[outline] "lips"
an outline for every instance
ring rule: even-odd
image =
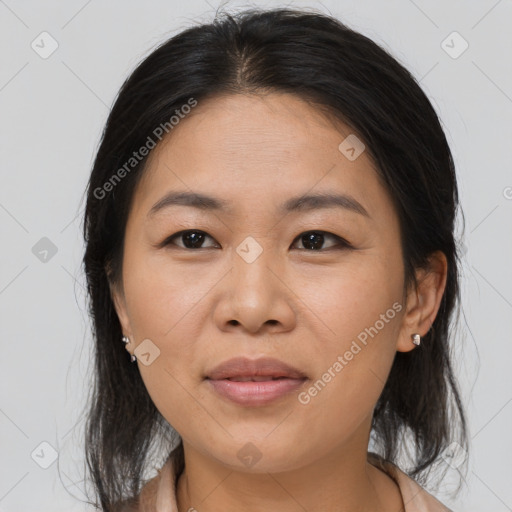
[[[295,392],[301,388],[308,379],[303,372],[281,361],[271,358],[262,358],[255,360],[239,357],[227,361],[216,367],[208,373],[205,379],[212,389],[217,395],[239,406],[249,407],[266,406]]]
[[[266,357],[254,360],[243,357],[236,357],[222,363],[207,373],[206,378],[212,380],[219,380],[226,379],[240,382],[253,381],[257,382],[262,381],[276,380],[281,378],[298,379],[304,379],[306,376],[303,372],[277,359]]]

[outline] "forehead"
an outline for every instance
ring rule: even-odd
[[[326,118],[318,108],[293,95],[273,93],[263,96],[237,94],[212,98],[201,103],[175,127],[151,153],[147,163],[145,174],[136,192],[135,207],[147,213],[164,194],[173,190],[196,192],[224,198],[226,205],[225,211],[232,214],[241,213],[250,207],[271,209],[284,203],[286,198],[317,192],[325,193],[330,192],[346,193],[364,204],[370,216],[375,209],[390,206],[386,191],[381,184],[370,157],[364,152],[354,160],[348,159],[338,147],[346,138],[353,135],[349,127]]]

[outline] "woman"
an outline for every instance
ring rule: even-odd
[[[152,52],[124,83],[108,119],[89,182],[84,231],[87,249],[84,257],[96,344],[96,376],[87,423],[86,457],[101,510],[193,511],[240,510],[337,510],[422,511],[449,510],[423,488],[432,469],[444,470],[455,445],[464,454],[467,446],[466,420],[449,358],[449,326],[459,298],[457,246],[453,235],[458,203],[457,184],[451,153],[434,109],[411,75],[391,56],[369,39],[322,14],[280,9],[247,11],[183,31]],[[397,465],[409,447],[407,472]]]

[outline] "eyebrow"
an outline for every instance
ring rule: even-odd
[[[349,195],[344,194],[324,193],[317,193],[290,198],[284,202],[279,209],[279,213],[288,213],[298,211],[310,211],[322,209],[337,208],[348,210],[366,217],[371,218],[366,209],[354,198]],[[152,217],[158,212],[166,208],[173,206],[185,206],[207,211],[232,212],[231,203],[225,200],[199,193],[173,191],[168,193],[164,196],[152,206],[148,213],[148,217]]]

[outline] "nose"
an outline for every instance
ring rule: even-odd
[[[294,295],[284,273],[284,266],[280,265],[272,251],[264,250],[254,261],[246,260],[237,253],[233,254],[231,270],[221,283],[218,300],[214,312],[214,320],[219,328],[224,331],[243,330],[252,334],[286,332],[294,328],[296,321],[296,312],[293,306]]]

